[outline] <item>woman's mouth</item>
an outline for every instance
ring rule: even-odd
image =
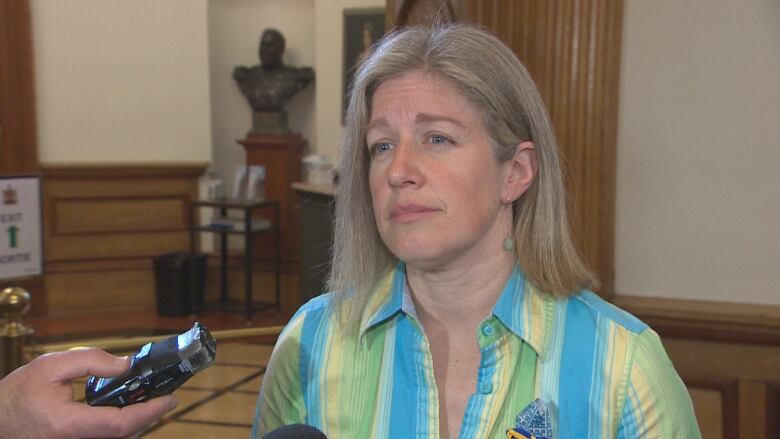
[[[430,214],[439,210],[435,208],[413,204],[406,204],[402,205],[398,205],[391,208],[389,218],[392,221],[403,223],[411,222],[427,216]]]

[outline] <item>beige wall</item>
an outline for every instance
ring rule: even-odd
[[[36,98],[40,161],[46,163],[175,162],[202,162],[210,160],[210,111],[208,75],[206,0],[32,0],[32,13]]]
[[[730,1],[626,0],[619,116],[616,239],[616,291],[627,294],[772,304],[780,304],[780,3],[775,0]]]
[[[243,150],[234,141],[244,136],[251,123],[251,110],[230,76],[234,66],[258,64],[257,45],[260,32],[267,27],[278,27],[287,38],[286,64],[314,66],[317,76],[316,82],[294,98],[288,105],[291,127],[309,139],[310,151],[336,157],[342,132],[340,116],[342,93],[343,9],[348,8],[383,8],[384,0],[173,0],[162,2],[150,0],[32,0],[39,144],[42,163],[211,161],[230,187],[235,166],[244,162]]]

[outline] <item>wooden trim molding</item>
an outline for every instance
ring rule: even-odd
[[[780,305],[762,305],[662,298],[624,295],[615,296],[613,303],[633,314],[651,326],[663,337],[692,339],[708,341],[745,343],[780,346]]]
[[[41,171],[45,178],[56,179],[66,179],[89,180],[106,178],[111,179],[162,178],[197,178],[203,174],[209,163],[194,162],[192,163],[117,163],[61,164],[41,163]]]

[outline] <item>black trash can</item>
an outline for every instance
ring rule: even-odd
[[[190,264],[195,263],[195,280],[194,285],[196,305],[200,306],[203,301],[206,261],[207,257],[205,254],[194,254],[182,251],[164,254],[154,257],[155,282],[158,314],[164,316],[184,316],[192,313],[190,278]]]

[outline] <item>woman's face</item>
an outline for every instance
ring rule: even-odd
[[[469,102],[449,83],[433,75],[415,71],[384,82],[375,91],[366,142],[370,156],[369,180],[375,219],[382,239],[392,253],[408,264],[422,268],[436,269],[463,263],[470,264],[488,256],[493,252],[502,252],[502,241],[506,233],[509,216],[500,212],[504,188],[512,161],[501,164],[497,162],[487,133],[478,114]]]

